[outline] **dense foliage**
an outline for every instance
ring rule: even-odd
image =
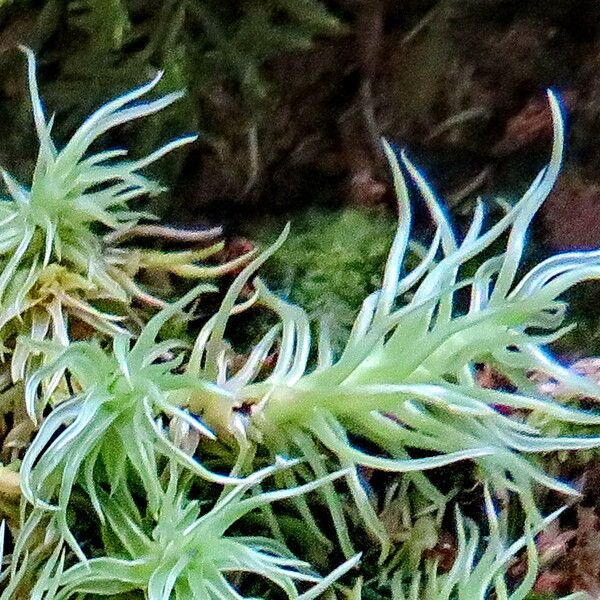
[[[28,186],[5,174],[6,257],[1,264],[0,281],[19,300],[0,330],[6,345],[2,408],[14,449],[0,480],[21,498],[7,513],[0,534],[11,533],[11,551],[0,577],[2,600],[29,598],[48,600],[105,596],[192,600],[287,597],[307,600],[325,593],[360,599],[373,586],[392,599],[470,600],[475,597],[522,600],[535,584],[538,552],[533,537],[561,512],[544,517],[540,490],[576,496],[576,489],[547,472],[539,454],[600,447],[600,414],[569,406],[535,387],[528,376],[533,370],[547,374],[572,393],[600,399],[599,385],[554,361],[545,346],[563,334],[567,306],[560,296],[580,282],[600,277],[599,251],[552,255],[524,274],[520,266],[530,222],[554,185],[561,166],[564,138],[563,119],[556,95],[547,94],[555,128],[551,159],[520,200],[492,225],[486,226],[483,205],[478,203],[467,232],[461,236],[424,177],[403,152],[399,157],[384,140],[398,201],[398,223],[379,288],[365,297],[341,352],[335,352],[326,326],[321,325],[315,356],[311,352],[311,320],[304,309],[271,292],[255,273],[285,242],[290,226],[263,252],[211,270],[195,263],[207,250],[157,254],[138,250],[140,264],[199,279],[237,269],[218,309],[203,323],[193,343],[166,334],[166,324],[215,289],[202,281],[173,303],[155,298],[153,316],[142,310],[112,329],[113,317],[95,306],[121,284],[113,258],[137,251],[109,249],[111,242],[149,231],[138,223],[148,215],[129,210],[127,202],[156,189],[138,170],[192,139],[183,136],[141,159],[123,159],[124,150],[90,151],[91,144],[104,131],[167,107],[179,94],[131,104],[158,83],[158,77],[97,109],[60,149],[51,140],[52,119],[47,119],[38,93],[33,55],[28,52],[32,107],[41,150]],[[365,474],[388,473],[400,483],[403,518],[412,523],[428,513],[439,526],[446,512],[455,513],[457,555],[445,574],[409,540],[393,539]],[[489,536],[480,554],[478,527],[462,517],[453,500],[460,489],[441,489],[433,475],[441,468],[468,461]],[[231,316],[257,307],[274,313],[277,323],[242,357],[225,340]],[[72,278],[102,292],[85,298],[84,308],[65,301],[46,308],[47,318],[26,314],[40,305],[36,286],[50,265],[75,274],[54,280],[52,297],[64,300]],[[413,229],[409,181],[426,205],[437,228],[430,245],[407,264]],[[512,384],[507,391],[483,388],[475,373],[480,363],[490,364]],[[553,435],[535,425],[538,421],[592,428],[591,434]],[[528,561],[526,575],[511,581],[508,563],[525,547]],[[367,573],[367,558],[382,572],[374,581],[352,581],[356,566]],[[523,520],[517,533],[507,526],[507,509],[520,510]],[[84,340],[75,340],[74,325],[86,310],[88,328]],[[311,545],[327,549],[321,565],[297,556],[311,554]],[[131,278],[125,300],[147,295]],[[499,240],[504,245],[498,256],[480,256]],[[464,273],[477,257],[481,259],[472,276]],[[181,236],[198,241],[193,231]]]

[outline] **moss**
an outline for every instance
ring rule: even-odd
[[[304,307],[314,319],[329,318],[335,345],[340,345],[352,324],[362,302],[367,295],[381,286],[383,269],[397,222],[392,213],[370,209],[350,208],[334,211],[321,208],[310,209],[304,216],[294,218],[290,236],[280,251],[266,264],[263,275],[267,282],[288,297],[290,301]],[[257,232],[259,239],[271,237],[270,231]]]

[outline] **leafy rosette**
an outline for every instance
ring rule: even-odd
[[[163,189],[154,181],[141,174],[143,170],[166,154],[195,140],[194,134],[172,140],[144,158],[128,159],[126,149],[91,150],[101,137],[114,128],[156,113],[181,98],[183,92],[174,92],[146,102],[139,100],[154,89],[162,77],[160,72],[151,81],[108,102],[87,118],[61,150],[51,138],[53,118],[47,119],[38,89],[34,56],[30,50],[23,49],[27,56],[29,88],[39,147],[35,169],[29,186],[23,185],[5,170],[2,175],[8,194],[0,203],[0,343],[12,352],[15,335],[24,334],[35,340],[51,338],[65,346],[69,338],[68,317],[84,322],[95,331],[111,335],[124,332],[123,321],[131,315],[130,306],[134,298],[157,307],[165,304],[140,287],[136,277],[141,270],[161,271],[188,278],[205,278],[218,275],[244,262],[245,256],[227,265],[209,266],[197,263],[222,250],[222,244],[175,252],[133,249],[119,244],[133,237],[159,237],[198,245],[217,238],[221,230],[179,231],[157,226],[139,225],[140,219],[155,219],[153,215],[130,209],[130,202],[160,193]],[[29,354],[21,347],[14,351],[12,370],[15,380],[23,376]]]
[[[254,488],[274,472],[289,469],[296,463],[279,459],[274,465],[253,473],[249,478],[225,491],[209,511],[204,511],[199,501],[190,499],[188,486],[180,486],[174,476],[163,496],[154,526],[150,532],[135,501],[126,488],[118,488],[112,495],[102,494],[102,501],[106,517],[105,538],[108,555],[77,564],[66,571],[61,579],[61,591],[56,595],[57,600],[65,600],[81,593],[113,595],[139,590],[150,600],[175,599],[182,600],[243,599],[234,582],[242,574],[250,574],[252,583],[262,580],[270,583],[289,599],[308,600],[318,598],[339,578],[358,563],[359,554],[345,562],[325,577],[318,576],[310,565],[296,558],[283,543],[260,535],[245,536],[228,533],[246,514],[277,501],[309,493],[324,483],[339,477],[339,473],[291,489],[266,492]]]
[[[184,399],[201,383],[178,370],[184,358],[181,352],[185,344],[176,338],[159,341],[157,337],[164,324],[201,293],[212,289],[204,284],[192,290],[177,302],[167,306],[150,320],[135,341],[125,335],[115,335],[111,348],[105,349],[95,340],[75,342],[61,351],[51,348],[49,355],[57,355],[28,379],[25,394],[28,413],[33,422],[42,423],[23,459],[20,472],[23,495],[33,505],[32,524],[45,510],[54,513],[56,525],[62,536],[83,560],[83,555],[67,523],[67,510],[75,486],[79,485],[85,490],[100,519],[104,519],[103,504],[98,495],[103,486],[111,491],[137,480],[145,491],[151,512],[158,510],[162,493],[156,474],[165,458],[170,458],[198,476],[218,484],[235,483],[236,478],[211,472],[190,456],[165,430],[161,418],[176,418],[200,435],[214,437],[211,431],[185,410]],[[73,391],[72,396],[63,399],[53,386],[41,384],[66,374]],[[46,407],[52,409],[43,417]]]
[[[557,364],[545,347],[564,333],[566,306],[560,295],[582,281],[600,278],[600,251],[564,253],[548,258],[523,275],[520,268],[528,226],[555,183],[562,160],[564,128],[558,99],[550,91],[548,95],[554,121],[554,141],[550,164],[541,171],[523,197],[489,228],[484,228],[484,206],[479,202],[467,231],[461,239],[448,214],[421,173],[403,152],[400,163],[391,147],[384,142],[398,198],[399,223],[386,266],[382,287],[365,299],[341,356],[334,356],[325,326],[320,329],[316,366],[310,363],[311,329],[306,311],[274,295],[257,279],[258,303],[274,311],[280,322],[256,346],[242,366],[233,363],[222,340],[237,295],[263,261],[283,243],[285,234],[242,272],[224,300],[219,313],[201,330],[188,366],[188,373],[215,384],[210,393],[197,392],[189,406],[217,431],[237,436],[243,448],[266,446],[273,454],[305,457],[315,477],[342,467],[352,469],[346,478],[358,508],[373,534],[387,547],[387,536],[360,480],[358,466],[404,474],[428,501],[443,507],[445,499],[424,472],[460,461],[475,461],[480,478],[490,483],[493,490],[516,493],[533,523],[537,514],[534,492],[536,483],[567,494],[576,493],[568,484],[547,475],[535,457],[540,453],[600,446],[600,436],[545,436],[528,418],[533,412],[565,423],[600,425],[598,414],[573,409],[539,393],[526,376],[532,370],[542,371],[589,396],[600,397],[600,387]],[[422,196],[438,229],[428,251],[414,269],[402,272],[411,236],[411,205],[406,173]],[[347,556],[353,551],[340,499],[333,486],[322,489]],[[516,385],[513,392],[481,388],[475,373],[480,363],[490,363]],[[305,504],[298,507],[316,536],[320,530]],[[506,243],[503,253],[488,259],[490,246],[502,240]],[[275,365],[265,378],[264,359],[275,352]],[[478,259],[479,265],[472,276],[462,275]],[[294,485],[289,476],[280,485]]]
[[[555,519],[564,509],[560,509],[543,519],[534,528],[530,523],[526,524],[526,533],[518,539],[508,543],[506,513],[496,514],[490,496],[486,492],[486,510],[489,526],[489,534],[482,552],[479,548],[482,537],[478,527],[470,520],[464,518],[457,508],[455,512],[457,547],[456,557],[452,566],[446,573],[442,572],[436,558],[425,561],[424,572],[408,573],[401,570],[394,575],[391,581],[391,600],[467,600],[487,598],[491,596],[500,600],[523,600],[528,597],[534,586],[539,566],[539,558],[534,536]],[[523,579],[510,589],[508,572],[511,565],[524,548],[526,550],[527,570]],[[574,593],[560,600],[591,600],[586,593]]]

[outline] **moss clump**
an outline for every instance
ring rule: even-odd
[[[334,344],[339,346],[353,323],[357,311],[366,296],[381,286],[383,269],[396,225],[396,219],[392,213],[372,209],[348,208],[341,210],[322,209],[313,208],[300,218],[294,218],[290,236],[282,248],[266,265],[262,274],[272,287],[278,288],[293,302],[306,308],[309,315],[317,319],[327,318],[330,322]],[[266,230],[258,233],[258,237],[269,237]]]

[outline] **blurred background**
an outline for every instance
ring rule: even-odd
[[[457,217],[468,215],[477,196],[482,196],[494,212],[496,196],[510,202],[519,196],[549,156],[552,128],[544,89],[551,87],[561,94],[569,127],[567,161],[560,181],[535,222],[532,255],[570,248],[588,248],[600,245],[600,186],[598,140],[600,125],[600,2],[592,0],[99,0],[0,0],[0,164],[28,179],[37,146],[31,120],[23,58],[15,46],[25,43],[37,52],[42,92],[49,113],[56,113],[55,137],[63,141],[96,106],[162,70],[166,71],[157,93],[184,88],[187,97],[160,115],[127,126],[105,144],[127,143],[139,154],[182,132],[199,131],[199,141],[161,162],[154,173],[171,190],[153,201],[152,209],[170,223],[191,226],[225,224],[232,254],[272,238],[287,218],[294,224],[292,239],[268,269],[279,288],[318,314],[333,311],[343,327],[366,292],[376,286],[394,228],[394,200],[379,142],[381,136],[410,151]],[[573,334],[571,347],[600,352],[596,307],[597,287],[587,286],[576,297],[575,311],[583,325]],[[418,225],[427,231],[427,220],[417,207]]]

